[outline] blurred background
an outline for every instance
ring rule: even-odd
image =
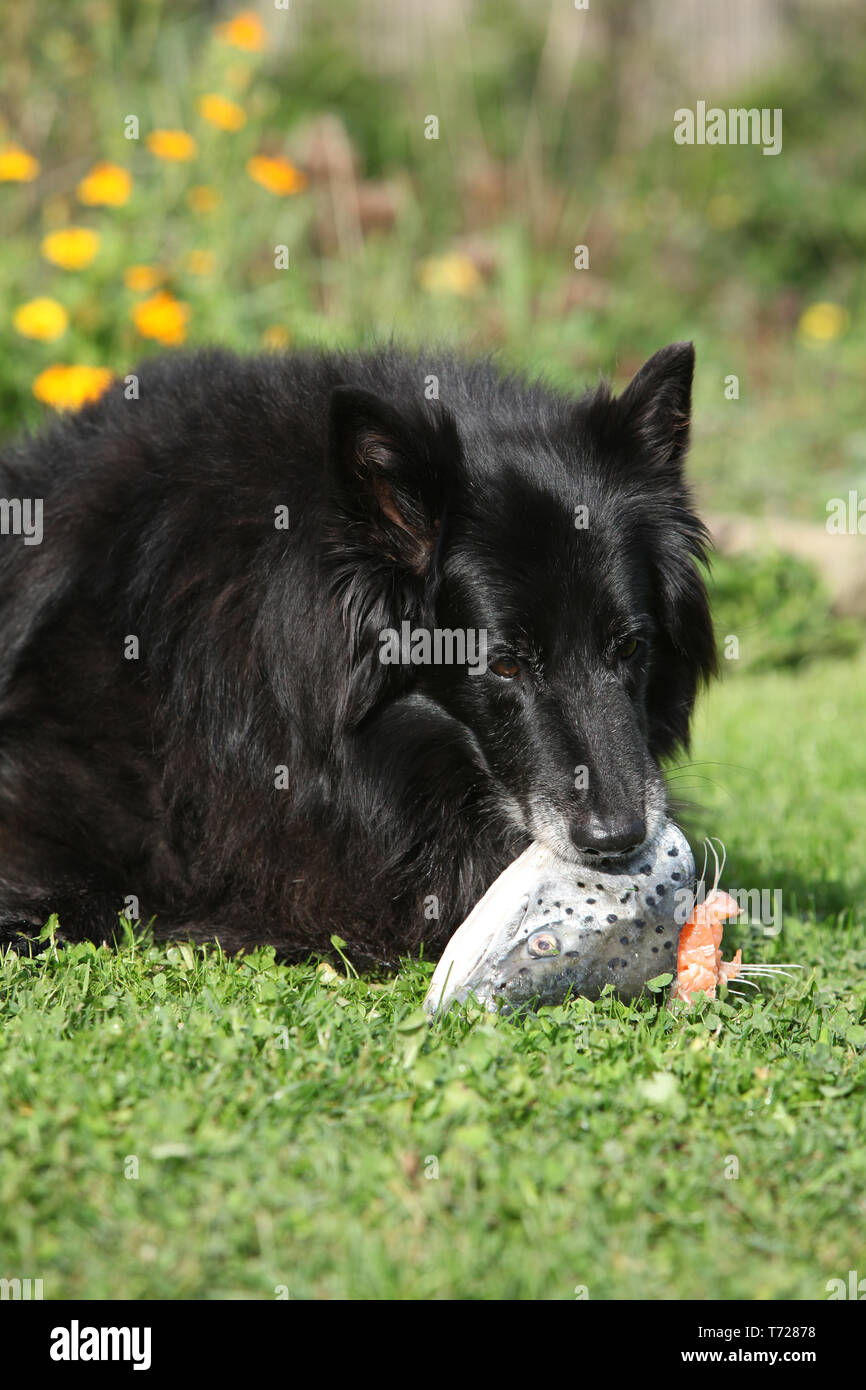
[[[784,665],[858,646],[866,599],[863,538],[826,534],[827,502],[866,489],[863,302],[866,279],[866,10],[855,0],[663,0],[571,1],[551,0],[270,0],[244,8],[179,0],[3,0],[0,81],[0,433],[8,434],[52,409],[74,408],[150,352],[216,341],[246,350],[321,343],[350,346],[378,339],[454,342],[579,390],[605,372],[620,386],[648,354],[673,339],[694,338],[698,357],[692,478],[723,553],[715,574],[717,611],[725,633],[764,618],[760,642],[747,644],[739,665]],[[766,157],[759,146],[682,146],[673,140],[675,110],[718,105],[783,109],[783,152]]]

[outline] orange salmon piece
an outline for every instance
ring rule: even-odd
[[[704,902],[696,905],[680,934],[678,953],[678,976],[672,996],[689,1004],[700,991],[714,999],[718,982],[736,979],[742,964],[742,954],[739,948],[731,962],[722,961],[721,948],[724,921],[740,914],[741,908],[730,895],[715,889],[705,898]]]

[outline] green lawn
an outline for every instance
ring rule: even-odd
[[[293,1297],[572,1297],[584,1285],[591,1297],[824,1298],[827,1279],[866,1272],[866,1151],[863,1146],[866,961],[862,829],[866,822],[866,753],[861,724],[866,660],[815,665],[799,675],[738,675],[715,689],[700,713],[692,766],[673,785],[704,805],[688,822],[694,838],[719,833],[728,844],[727,886],[782,888],[786,923],[779,939],[730,931],[748,958],[802,961],[797,983],[769,986],[753,1001],[716,1001],[683,1018],[649,1002],[637,1006],[579,1001],[517,1021],[456,1014],[429,1031],[419,1011],[430,966],[414,964],[395,980],[345,979],[327,967],[281,968],[266,954],[228,962],[218,952],[130,945],[118,954],[84,944],[31,960],[8,953],[2,970],[0,1274],[44,1279],[45,1297],[272,1298],[280,1285]]]

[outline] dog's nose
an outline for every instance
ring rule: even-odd
[[[627,814],[603,821],[593,816],[589,821],[573,824],[571,831],[572,842],[577,849],[600,854],[620,854],[639,846],[646,837],[646,824],[644,819],[636,814]]]

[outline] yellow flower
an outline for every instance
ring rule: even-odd
[[[196,185],[189,189],[186,196],[187,203],[196,213],[206,213],[212,211],[219,205],[220,195],[208,185]]]
[[[193,137],[183,130],[167,130],[159,129],[152,132],[146,137],[146,144],[153,154],[162,159],[174,162],[184,162],[193,159],[197,152],[197,144]]]
[[[42,371],[33,382],[32,391],[37,399],[57,409],[75,410],[86,402],[98,399],[112,382],[114,375],[109,369],[82,365],[74,366],[55,364]]]
[[[817,302],[805,310],[798,323],[798,335],[807,341],[818,342],[830,341],[841,336],[848,327],[850,316],[848,310],[832,302]]]
[[[420,263],[418,270],[419,281],[424,289],[434,293],[447,293],[459,295],[469,295],[477,291],[481,283],[481,276],[473,261],[458,252],[441,257],[428,259]]]
[[[208,275],[213,273],[216,268],[216,257],[212,251],[195,249],[189,252],[187,258],[187,268],[192,274],[201,275]]]
[[[30,182],[36,179],[40,171],[40,166],[38,160],[17,144],[9,142],[0,149],[0,181],[15,182]]]
[[[142,336],[155,339],[167,346],[176,345],[184,341],[186,334],[186,327],[189,316],[189,306],[175,299],[168,291],[159,291],[150,298],[134,306],[129,313],[138,331]]]
[[[290,335],[288,330],[282,325],[270,325],[262,334],[262,342],[264,346],[270,349],[281,349],[286,347],[290,340]]]
[[[41,244],[42,255],[49,261],[65,269],[80,269],[90,264],[97,254],[101,241],[100,235],[90,229],[82,227],[68,227],[45,236]]]
[[[266,42],[266,32],[258,15],[253,11],[244,11],[239,13],[230,20],[217,26],[216,33],[219,40],[240,50],[250,52],[258,52],[264,50]]]
[[[211,124],[224,131],[235,131],[241,129],[246,122],[246,113],[240,105],[217,94],[208,94],[201,97],[198,102],[198,108],[201,115]]]
[[[272,157],[258,155],[251,158],[246,166],[249,177],[271,192],[281,197],[301,191],[307,186],[306,176],[287,160],[280,156]]]
[[[91,206],[120,206],[128,201],[132,188],[132,179],[127,170],[118,165],[107,162],[103,162],[95,165],[78,185],[77,196],[81,203]]]
[[[43,341],[54,341],[63,335],[67,329],[69,320],[66,309],[56,300],[46,297],[39,297],[24,303],[15,310],[13,317],[13,323],[17,332],[23,336]]]
[[[162,273],[158,268],[141,264],[129,266],[124,272],[124,282],[129,289],[136,293],[149,292],[157,288],[163,278]]]

